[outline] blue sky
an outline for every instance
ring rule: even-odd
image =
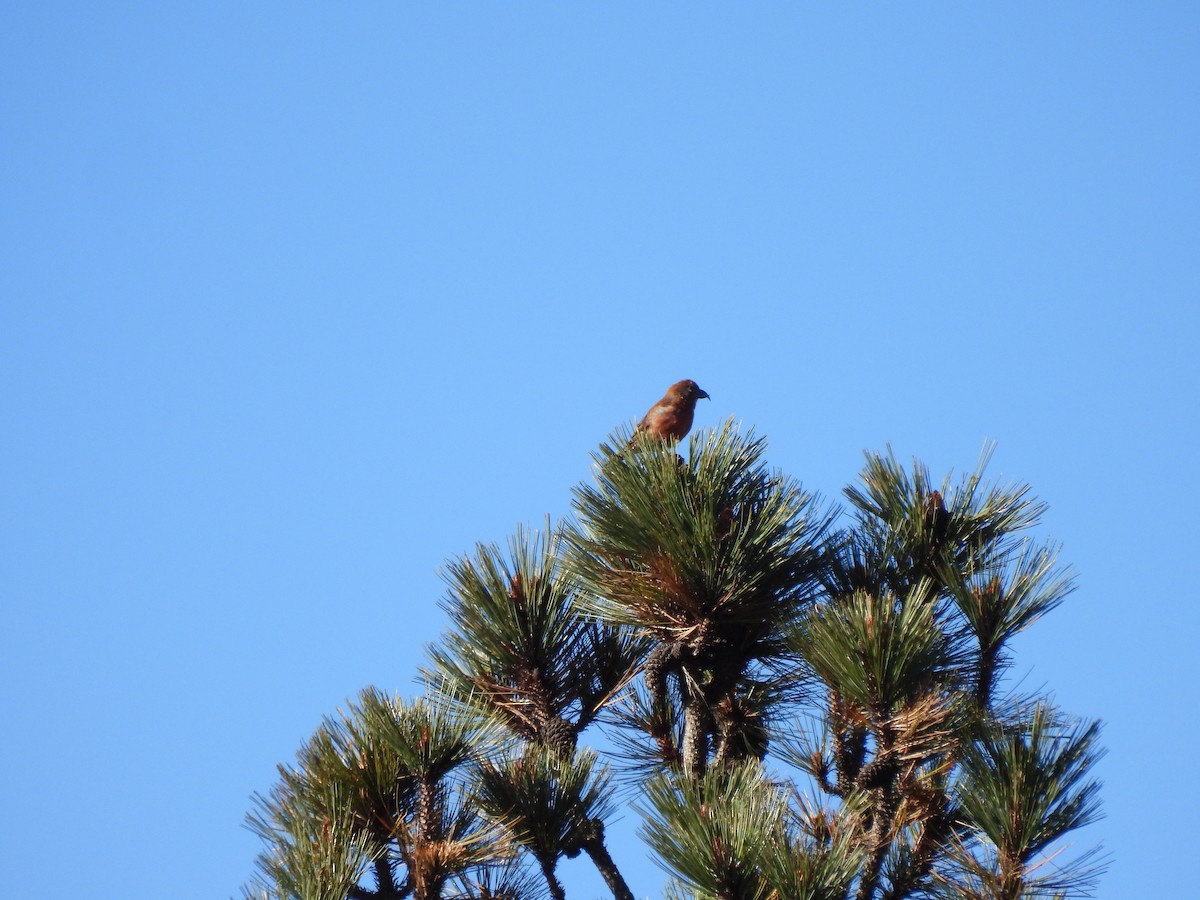
[[[7,730],[0,757],[8,806],[0,849],[11,896],[230,897],[250,872],[257,842],[240,824],[249,800],[323,717],[368,683],[409,692],[426,643],[441,633],[439,564],[480,541],[502,541],[518,523],[564,515],[596,444],[685,376],[709,390],[697,427],[734,417],[768,436],[771,462],[830,498],[857,476],[864,450],[892,447],[941,471],[971,469],[985,439],[999,442],[989,473],[1027,481],[1051,507],[1040,536],[1061,540],[1080,589],[1020,641],[1015,674],[1078,715],[1105,719],[1105,820],[1079,837],[1080,847],[1102,840],[1115,859],[1098,897],[1184,896],[1193,827],[1197,605],[1187,577],[1194,561],[1200,264],[1200,7],[1184,3],[830,5],[756,4],[96,4],[10,3],[0,27],[0,420],[0,679]],[[658,896],[662,879],[639,847],[624,840],[613,850],[639,896]],[[583,869],[567,871],[575,897],[603,896],[603,886]]]

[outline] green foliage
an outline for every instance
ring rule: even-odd
[[[853,839],[858,812],[849,805],[839,815],[790,806],[783,787],[767,781],[759,763],[747,762],[708,773],[699,781],[659,776],[647,782],[642,812],[647,816],[641,833],[667,870],[681,882],[680,895],[701,898],[728,898],[732,900],[761,900],[771,897],[822,900],[845,897],[861,863],[862,852]]]
[[[597,484],[575,489],[579,527],[569,532],[575,570],[591,590],[594,611],[603,619],[642,628],[667,641],[703,640],[705,628],[733,641],[761,640],[811,597],[822,551],[821,539],[831,517],[816,510],[814,498],[793,481],[768,470],[762,462],[765,440],[737,433],[729,421],[716,432],[691,436],[688,462],[682,462],[671,446],[640,433],[626,446],[621,439],[601,446],[597,457]]]
[[[641,434],[603,445],[596,459],[596,485],[576,488],[577,525],[568,532],[573,570],[587,587],[591,613],[602,620],[635,628],[655,641],[644,665],[647,699],[636,701],[629,720],[642,722],[660,762],[699,776],[711,762],[765,754],[768,739],[763,725],[770,701],[783,695],[778,689],[794,676],[795,665],[787,661],[786,631],[814,598],[825,563],[824,538],[832,519],[797,483],[767,469],[763,462],[764,440],[738,433],[729,421],[716,432],[691,436],[687,463],[669,445]]]
[[[488,724],[481,719],[424,698],[411,702],[388,696],[369,687],[361,693],[358,704],[352,705],[350,715],[345,718],[345,731],[360,739],[382,739],[393,753],[406,777],[417,781],[439,782],[455,769],[470,760],[479,745],[485,744],[488,738]]]
[[[1058,605],[1074,588],[1072,574],[1056,565],[1058,548],[1025,544],[1011,565],[986,567],[977,572],[967,582],[957,581],[951,584],[958,607],[968,621],[983,648],[999,647]]]
[[[596,823],[608,818],[613,812],[611,776],[606,767],[598,764],[596,751],[582,751],[570,758],[537,748],[530,748],[521,754],[482,763],[478,773],[475,799],[485,815],[505,825],[516,841],[539,858],[554,860],[562,856],[574,856],[596,836]]]
[[[1028,485],[984,486],[983,473],[993,448],[986,446],[976,470],[951,488],[949,475],[935,489],[926,468],[915,461],[911,472],[905,470],[890,452],[886,455],[868,453],[859,486],[850,486],[843,491],[856,512],[855,544],[868,549],[866,557],[875,578],[901,596],[922,577],[935,577],[940,569],[969,573],[1002,562],[1012,550],[1011,537],[1037,524],[1046,505],[1031,498]]]
[[[434,666],[424,674],[427,682],[443,692],[471,698],[502,718],[509,729],[529,740],[571,748],[577,736],[629,681],[647,644],[627,630],[584,616],[576,583],[567,574],[558,554],[562,535],[548,526],[544,534],[532,534],[521,528],[510,543],[508,559],[494,546],[479,545],[474,555],[449,562],[445,576],[451,592],[442,605],[454,626],[430,652]]]
[[[648,782],[645,790],[646,820],[640,833],[673,875],[682,880],[688,891],[698,898],[729,898],[733,900],[761,900],[771,892],[760,866],[764,855],[784,843],[784,805],[779,793],[764,781],[754,764],[710,773],[698,781],[660,776]]]
[[[1097,747],[1099,723],[1061,727],[1052,708],[1042,703],[1018,727],[998,728],[963,749],[960,777],[953,791],[962,817],[971,830],[973,843],[959,846],[952,857],[962,881],[984,887],[997,896],[1046,897],[1087,888],[1097,874],[1085,866],[1055,867],[1041,857],[1056,840],[1096,820],[1099,814],[1099,782],[1088,775],[1102,752]]]
[[[887,719],[894,711],[925,694],[933,682],[945,684],[957,666],[949,637],[938,624],[935,594],[924,581],[909,592],[902,602],[886,591],[874,596],[859,590],[838,602],[817,606],[798,627],[793,640],[796,649],[824,682],[868,712],[877,722]]]
[[[501,860],[506,852],[491,829],[473,811],[452,799],[453,785],[446,779],[490,743],[494,725],[424,699],[411,704],[368,687],[341,717],[327,719],[297,755],[296,767],[280,767],[281,781],[268,797],[259,796],[248,823],[267,845],[258,862],[262,889],[305,900],[354,894],[368,862],[373,864],[381,896],[440,890],[447,880],[469,869]],[[394,882],[394,873],[402,867],[406,874],[404,884]]]
[[[1066,857],[1062,839],[1099,816],[1098,724],[1069,726],[1044,699],[1031,704],[1005,690],[1011,639],[1064,601],[1074,583],[1055,546],[1029,537],[1044,509],[1024,484],[989,485],[980,467],[954,484],[947,476],[936,487],[923,465],[901,466],[892,455],[868,454],[859,484],[845,489],[850,514],[840,521],[794,480],[766,468],[764,440],[725,425],[690,437],[685,461],[671,443],[642,434],[614,436],[595,456],[594,481],[575,489],[575,521],[540,533],[519,529],[505,551],[485,544],[446,565],[448,632],[430,649],[425,698],[408,702],[368,688],[342,715],[324,722],[247,819],[265,845],[246,896],[311,900],[566,899],[556,871],[562,858],[586,853],[618,900],[634,900],[604,840],[620,778],[636,787],[644,840],[671,877],[665,893],[674,900],[899,900],[903,898],[979,900],[1085,896],[1103,867],[1093,852]],[[579,741],[598,722],[624,766],[611,766]]]
[[[269,797],[255,796],[255,810],[247,816],[248,825],[262,840],[267,847],[257,860],[257,873],[242,894],[250,900],[343,900],[362,877],[370,855],[369,840],[354,824],[351,818],[338,812],[345,808],[345,799],[332,784],[323,791],[298,794],[286,787],[277,787]]]
[[[499,864],[478,867],[455,879],[456,891],[451,895],[461,900],[543,900],[548,894],[538,874],[522,864],[519,857],[514,856]]]

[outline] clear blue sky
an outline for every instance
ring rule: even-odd
[[[865,448],[921,456],[938,473],[971,468],[985,439],[998,440],[992,475],[1029,481],[1051,507],[1044,529],[1079,571],[1079,591],[1021,641],[1015,673],[1077,714],[1105,719],[1105,820],[1079,838],[1115,855],[1100,898],[1179,897],[1194,891],[1197,600],[1194,594],[1200,250],[1200,7],[1193,3],[919,4],[511,4],[77,3],[9,3],[0,18],[0,669],[5,727],[0,853],[9,897],[214,898],[235,894],[258,847],[240,824],[249,800],[324,716],[368,683],[409,692],[424,646],[444,629],[437,567],[478,540],[501,541],[519,523],[562,515],[598,441],[642,413],[670,382],[690,376],[711,393],[698,426],[735,416],[769,437],[771,462],[829,497],[856,476]],[[636,845],[614,848],[640,896],[658,897],[662,878]],[[570,870],[578,900],[604,894],[586,872]]]

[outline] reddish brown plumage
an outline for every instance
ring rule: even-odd
[[[710,397],[694,381],[687,379],[673,384],[662,397],[646,414],[636,427],[636,432],[646,432],[662,439],[677,441],[681,439],[690,431],[693,422],[695,406],[698,399]]]

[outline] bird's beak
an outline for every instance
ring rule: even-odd
[[[710,395],[702,389],[698,389],[697,398],[710,399]]]

